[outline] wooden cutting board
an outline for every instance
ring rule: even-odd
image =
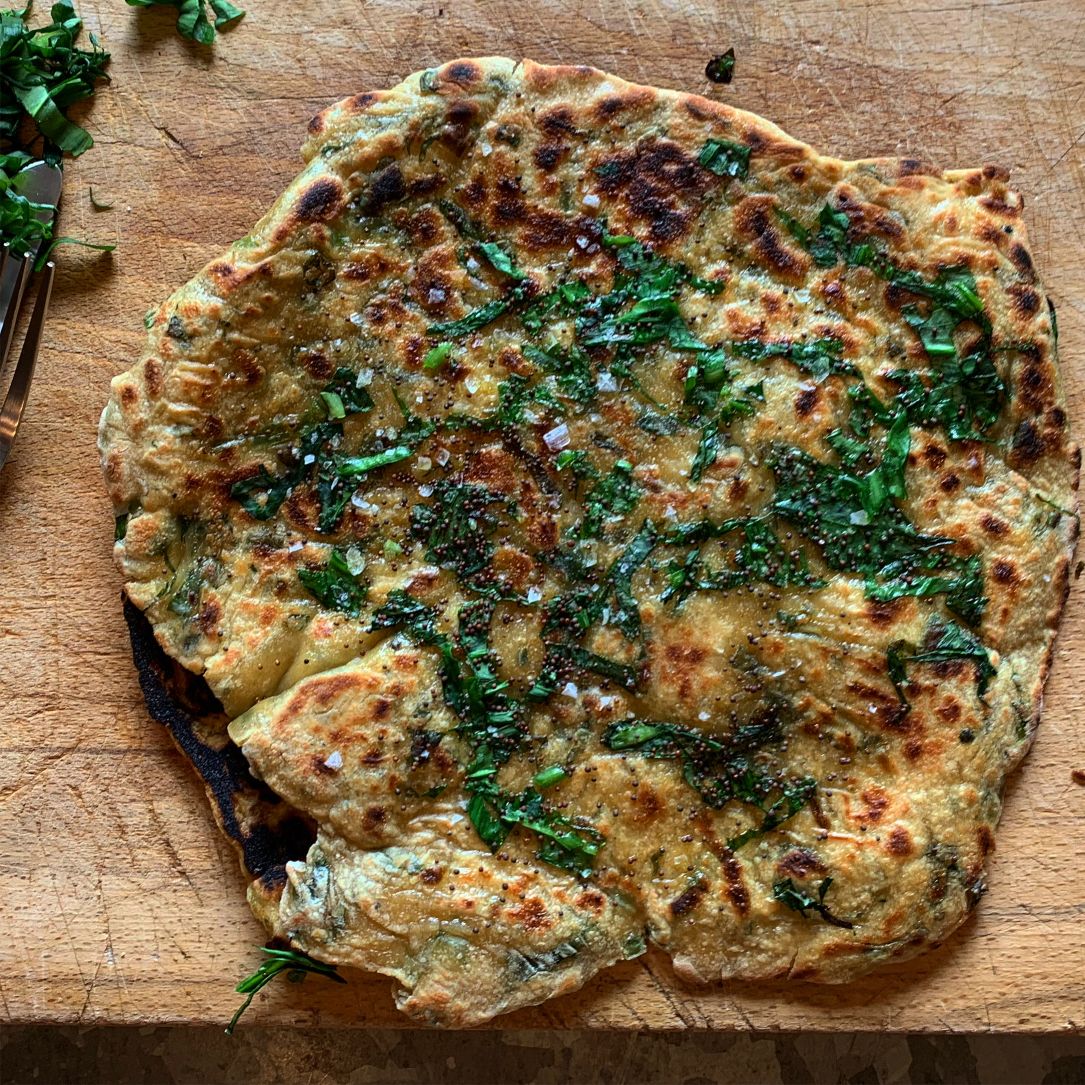
[[[892,5],[816,0],[802,4],[688,3],[420,0],[370,2],[252,0],[250,15],[210,51],[177,38],[169,13],[82,0],[87,23],[113,52],[112,85],[101,90],[86,121],[98,144],[67,170],[62,233],[119,242],[112,259],[63,249],[44,354],[13,460],[0,478],[0,1000],[7,1019],[65,1022],[224,1022],[239,1001],[231,986],[256,964],[263,933],[248,912],[236,857],[215,829],[201,787],[141,703],[120,610],[120,580],[110,561],[112,517],[99,480],[94,431],[111,376],[133,364],[144,340],[142,315],[248,228],[295,173],[306,121],[320,108],[346,94],[392,84],[411,71],[462,55],[500,54],[597,65],[630,79],[701,92],[763,114],[796,136],[840,157],[909,154],[947,166],[1006,165],[1023,193],[1037,264],[1058,307],[1071,418],[1085,437],[1085,10],[1080,0],[996,4],[911,0]],[[986,899],[962,932],[937,952],[845,988],[781,986],[692,989],[675,980],[665,959],[651,957],[615,968],[577,995],[500,1020],[508,1027],[795,1029],[1063,1030],[1085,1023],[1085,788],[1072,783],[1071,770],[1085,767],[1085,668],[1073,656],[1085,647],[1083,587],[1074,583],[1035,751],[1011,784]],[[389,981],[351,973],[349,986],[281,983],[257,998],[253,1022],[405,1025],[392,1006]],[[730,45],[739,56],[733,85],[711,88],[702,75],[707,59]],[[89,186],[112,211],[92,209]]]

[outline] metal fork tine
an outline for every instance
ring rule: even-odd
[[[51,294],[55,269],[55,264],[49,261],[42,276],[31,318],[11,383],[0,412],[0,470],[4,466],[9,456],[18,426],[29,395],[30,386],[42,337],[42,332]]]
[[[30,256],[16,257],[11,254],[10,245],[6,243],[3,247],[3,259],[0,263],[0,370],[7,360],[16,328],[18,314],[29,277],[32,260]]]

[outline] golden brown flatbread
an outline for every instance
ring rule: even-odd
[[[1005,776],[1021,761],[1035,729],[1077,529],[1078,450],[1070,438],[1057,369],[1055,319],[1028,252],[1020,198],[997,167],[944,173],[916,160],[840,161],[822,156],[759,118],[698,97],[634,85],[597,71],[491,58],[456,61],[337,104],[311,122],[304,171],[252,231],[154,312],[145,357],[114,381],[100,436],[126,590],[168,656],[207,681],[252,776],[243,785],[316,835],[306,854],[252,863],[251,903],[272,934],[322,960],[395,976],[401,1008],[433,1024],[464,1025],[574,989],[603,967],[658,945],[683,977],[846,979],[944,940],[980,898]]]

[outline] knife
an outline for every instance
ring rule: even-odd
[[[16,257],[5,259],[0,270],[0,369],[6,361],[14,334],[20,305],[35,261],[41,250],[43,242],[30,248],[26,258],[20,259]],[[62,189],[62,172],[60,168],[45,162],[37,162],[18,173],[12,183],[12,190],[32,203],[40,206],[32,212],[34,218],[44,224],[51,224],[56,214]]]

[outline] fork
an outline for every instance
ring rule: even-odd
[[[0,470],[4,466],[10,454],[19,424],[28,399],[54,279],[55,265],[51,260],[46,265],[39,284],[32,314],[9,388],[0,411]],[[3,350],[0,354],[0,364],[4,361],[13,333],[19,299],[15,298],[5,321]],[[8,262],[21,260],[11,255],[10,250],[5,245],[3,259],[0,265],[0,280],[4,275]],[[18,280],[25,281],[26,268],[20,267]],[[27,255],[21,258],[23,264],[29,265],[33,258]],[[21,289],[16,292],[22,297]]]

